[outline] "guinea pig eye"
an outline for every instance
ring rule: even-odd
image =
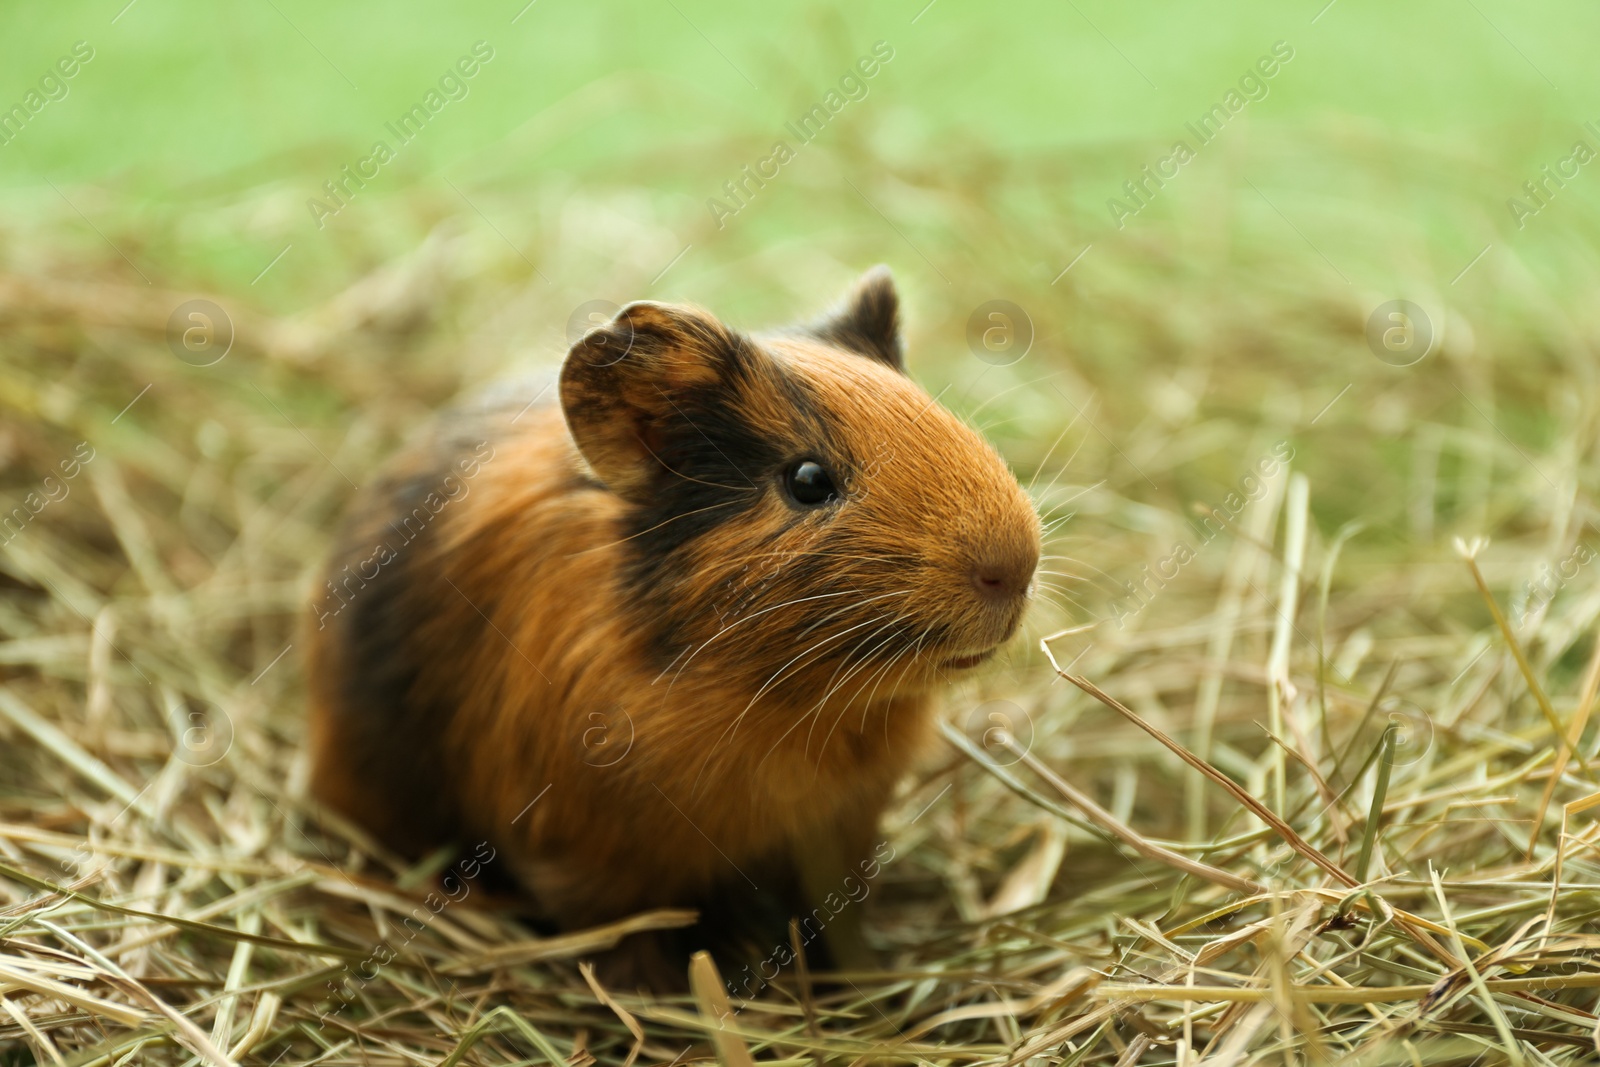
[[[823,466],[813,460],[805,460],[791,466],[784,472],[783,481],[786,492],[798,504],[808,507],[816,507],[836,499],[839,494],[831,475]]]

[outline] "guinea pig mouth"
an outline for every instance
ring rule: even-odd
[[[941,667],[959,670],[972,668],[988,660],[996,652],[995,647],[980,652],[963,655],[942,662]]]

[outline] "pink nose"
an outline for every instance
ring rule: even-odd
[[[1028,592],[1038,560],[1035,552],[1000,558],[987,559],[974,565],[970,573],[972,584],[980,596],[986,600],[1000,602],[1011,600],[1024,596]]]

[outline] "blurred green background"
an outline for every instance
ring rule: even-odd
[[[660,223],[696,247],[674,282],[688,292],[696,276],[781,246],[791,254],[871,242],[917,286],[976,285],[993,260],[1014,261],[1046,283],[1089,241],[1111,241],[1105,202],[1141,164],[1152,161],[1279,39],[1296,53],[1259,100],[1118,239],[1151,243],[1238,209],[1266,240],[1312,241],[1352,284],[1384,289],[1411,279],[1403,259],[1414,240],[1456,270],[1488,242],[1516,242],[1512,255],[1543,263],[1573,243],[1593,247],[1594,176],[1584,173],[1530,232],[1516,232],[1504,203],[1542,165],[1566,156],[1584,121],[1600,119],[1600,71],[1592,60],[1600,13],[1592,4],[1479,2],[1154,5],[1016,3],[999,9],[953,0],[870,5],[654,3],[615,5],[562,2],[327,5],[281,0],[220,4],[112,0],[99,4],[11,5],[0,17],[1,102],[13,103],[79,39],[96,55],[0,154],[0,182],[43,198],[56,196],[41,182],[98,184],[119,197],[112,218],[84,210],[103,229],[132,226],[264,186],[274,195],[220,229],[172,233],[173,245],[141,249],[140,267],[175,284],[247,284],[289,240],[301,244],[256,291],[287,306],[338,280],[339,236],[316,232],[303,204],[340,166],[358,159],[472,42],[487,41],[496,58],[359,197],[343,227],[371,227],[419,185],[449,201],[450,187],[498,189],[513,205],[550,189],[639,191]],[[729,230],[707,232],[705,202],[881,39],[896,57]],[[877,159],[940,172],[988,200],[987,247],[940,232],[912,189],[878,204],[923,254],[885,225],[834,207],[855,197],[846,179],[875,185]],[[1276,204],[1218,202],[1217,184],[1250,193],[1247,178]],[[410,228],[390,217],[397,246]]]

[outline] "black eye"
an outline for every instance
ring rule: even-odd
[[[788,467],[784,475],[784,487],[792,499],[801,506],[814,507],[827,503],[837,498],[839,494],[832,477],[826,469],[815,461],[805,460]]]

